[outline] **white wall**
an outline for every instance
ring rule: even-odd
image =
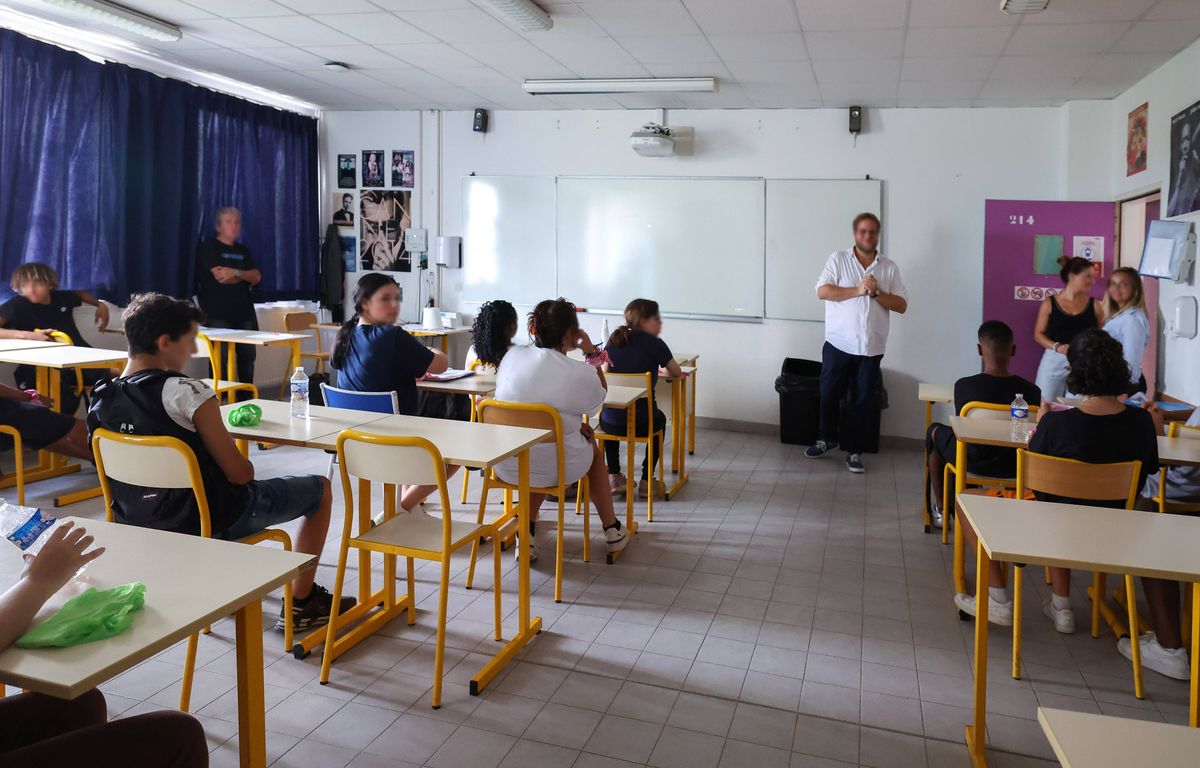
[[[860,178],[867,174],[884,181],[884,251],[899,262],[910,292],[910,312],[894,321],[884,369],[892,404],[882,425],[885,434],[915,437],[921,434],[923,413],[915,399],[918,380],[948,382],[977,369],[973,334],[981,319],[983,202],[985,198],[1059,199],[1067,174],[1062,147],[1064,127],[1060,109],[892,109],[867,112],[867,129],[854,145],[847,131],[845,110],[744,110],[670,111],[669,124],[695,127],[694,156],[657,159],[637,157],[628,147],[628,133],[646,120],[662,120],[660,111],[495,112],[487,135],[472,133],[470,112],[450,112],[440,115],[441,233],[460,234],[462,176],[478,174],[568,175],[765,176],[787,178]],[[698,409],[701,416],[765,423],[777,422],[778,398],[772,386],[784,356],[820,358],[823,324],[779,320],[755,324],[669,320],[664,336],[673,349],[702,354]],[[423,184],[432,181],[426,171],[435,162],[428,138],[437,121],[414,113],[331,113],[325,117],[322,138],[329,186],[333,186],[336,154],[370,148],[393,149],[424,125],[426,151],[418,158]],[[459,274],[447,271],[441,293],[442,307],[459,308]],[[431,201],[423,188],[416,219],[436,234],[439,226],[432,216],[421,216]],[[598,330],[602,318],[591,316],[589,330]],[[802,232],[797,234],[797,249],[804,248]]]

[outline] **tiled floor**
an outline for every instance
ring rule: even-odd
[[[882,768],[968,765],[961,735],[969,717],[971,624],[960,622],[951,602],[950,549],[919,527],[920,457],[909,450],[869,456],[866,476],[850,475],[834,457],[816,462],[766,436],[700,431],[687,487],[673,500],[656,505],[656,522],[644,526],[618,565],[605,566],[597,533],[592,564],[581,562],[581,520],[569,514],[564,602],[553,603],[553,530],[546,524],[537,533],[544,556],[534,569],[534,613],[544,619],[542,635],[479,697],[469,697],[466,683],[498,645],[491,638],[490,568],[480,568],[475,591],[463,589],[466,560],[457,561],[452,588],[443,708],[430,709],[436,569],[418,568],[419,623],[410,628],[399,620],[336,661],[330,685],[318,685],[319,657],[298,661],[282,653],[280,635],[266,629],[268,751],[275,766],[605,768],[643,764],[663,768],[878,766]],[[1004,675],[1011,639],[994,629],[989,643],[994,660],[989,699],[993,767],[1049,766],[1050,751],[1035,719],[1038,704],[1175,722],[1186,718],[1186,686],[1147,671],[1148,698],[1135,700],[1128,665],[1115,651],[1113,637],[1059,636],[1039,612],[1045,585],[1033,583],[1026,612],[1024,680]],[[201,641],[192,709],[207,728],[215,767],[237,764],[232,626],[226,620]],[[182,670],[183,648],[178,646],[103,686],[115,716],[175,705]],[[260,476],[325,469],[322,453],[282,448],[254,455]],[[516,568],[505,558],[506,636],[514,625]],[[56,486],[82,484],[77,478],[32,486],[31,503],[47,503]],[[329,545],[318,580],[330,584],[336,548]],[[72,507],[71,513],[99,517],[98,501]],[[1079,574],[1074,606],[1084,616],[1084,574]]]

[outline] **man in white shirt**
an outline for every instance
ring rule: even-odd
[[[838,447],[839,433],[847,458],[847,468],[854,473],[865,472],[860,455],[870,437],[867,417],[876,405],[873,401],[880,386],[880,366],[888,335],[891,312],[904,313],[908,307],[906,293],[897,264],[877,253],[881,221],[872,213],[861,213],[853,221],[854,247],[834,252],[829,258],[816,284],[817,297],[825,301],[825,342],[822,349],[820,439],[804,453],[808,458],[817,458]],[[839,425],[839,406],[847,391],[853,392],[846,425]]]

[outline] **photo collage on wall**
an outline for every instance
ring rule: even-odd
[[[338,225],[341,248],[347,272],[368,271],[411,272],[413,268],[411,256],[405,247],[404,230],[412,226],[412,191],[415,187],[416,171],[416,154],[414,150],[361,150],[357,153],[337,154],[337,190],[330,199],[331,222]]]

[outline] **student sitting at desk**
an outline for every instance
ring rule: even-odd
[[[57,272],[46,264],[32,262],[21,265],[12,273],[11,289],[19,294],[0,305],[0,338],[11,338],[53,342],[49,331],[59,331],[67,335],[75,346],[90,347],[83,337],[74,319],[73,309],[85,303],[95,307],[95,323],[101,331],[108,326],[109,312],[107,305],[86,291],[60,290]],[[62,414],[75,414],[81,398],[74,390],[75,381],[73,376],[64,376],[60,392],[55,394]],[[23,365],[16,368],[14,378],[18,389],[33,389],[36,385],[36,366]],[[85,386],[93,385],[102,378],[116,373],[95,369],[81,369]]]
[[[208,386],[179,372],[191,359],[203,313],[189,302],[159,294],[134,295],[123,314],[130,359],[121,377],[97,384],[88,416],[89,433],[101,428],[134,435],[164,435],[179,439],[192,450],[199,465],[210,510],[213,537],[232,541],[292,520],[301,519],[294,541],[295,551],[319,556],[322,552],[330,520],[332,497],[329,480],[316,474],[256,480],[254,464],[241,454],[223,422],[217,397]],[[194,535],[200,532],[198,512],[191,489],[153,489],[112,481],[113,513],[118,522]],[[314,583],[316,564],[293,579],[293,628],[304,632],[327,623],[332,603],[331,592]],[[348,611],[357,601],[343,596],[338,613]],[[285,621],[281,614],[275,628],[284,629]]]
[[[0,383],[0,424],[16,429],[22,440],[23,448],[30,450],[46,450],[75,458],[92,461],[93,457],[88,440],[86,424],[82,420],[67,414],[57,412],[28,392]],[[13,446],[12,439],[0,433],[0,450],[10,450]]]
[[[148,768],[203,768],[208,765],[208,749],[203,728],[193,716],[174,711],[160,711],[109,721],[105,697],[95,688],[72,700],[35,693],[22,693],[0,698],[0,766],[87,766],[91,768],[123,768],[134,764]],[[84,528],[75,528],[70,521],[57,526],[36,556],[27,564],[18,582],[0,597],[0,652],[11,646],[30,628],[39,609],[82,568],[105,552],[103,548],[87,549],[94,542]]]
[[[518,315],[512,304],[504,300],[494,300],[485,303],[481,306],[472,326],[472,344],[467,353],[464,367],[469,371],[477,364],[481,364],[494,372],[504,354],[512,345],[512,341],[518,330]]]
[[[1114,269],[1109,278],[1103,303],[1106,319],[1103,327],[1106,332],[1121,344],[1125,360],[1129,367],[1131,380],[1127,393],[1132,396],[1139,392],[1145,393],[1147,384],[1142,371],[1142,364],[1145,351],[1149,343],[1149,326],[1146,314],[1142,282],[1136,270],[1128,267]]]
[[[359,278],[354,295],[354,313],[339,329],[331,355],[330,366],[338,372],[338,384],[340,388],[362,392],[396,392],[399,415],[416,415],[418,406],[417,380],[428,373],[442,373],[449,368],[445,353],[424,346],[396,323],[400,312],[400,289],[394,278],[380,273],[369,273]],[[437,489],[435,485],[406,486],[401,497],[401,505],[405,511],[410,511]],[[447,464],[447,478],[455,473],[459,467]]]
[[[664,367],[669,375],[676,377],[682,376],[682,372],[666,343],[659,338],[663,325],[657,302],[646,299],[635,299],[626,306],[624,313],[625,324],[616,328],[607,341],[605,349],[610,360],[607,370],[617,373],[651,373],[651,406],[660,367]],[[614,495],[626,489],[626,479],[620,472],[620,446],[617,441],[605,441],[605,452],[609,475],[610,487]],[[628,427],[625,410],[603,409],[599,423],[605,432],[614,435],[625,435]],[[635,411],[635,435],[644,438],[651,422],[646,400],[637,400]],[[638,493],[641,498],[648,497],[648,474],[653,462],[654,450],[652,441],[642,465]],[[666,415],[653,406],[652,421],[654,433],[665,430]]]
[[[482,361],[498,366],[496,400],[512,402],[548,404],[560,413],[564,435],[565,478],[569,482],[588,474],[592,500],[602,521],[609,553],[621,551],[627,543],[626,533],[614,512],[611,490],[607,481],[607,470],[590,427],[582,423],[582,415],[594,413],[602,407],[607,388],[601,366],[607,358],[580,328],[575,306],[566,299],[541,301],[529,316],[529,331],[533,346],[509,346],[499,359],[493,359],[493,350],[476,347]],[[558,477],[558,458],[554,444],[539,444],[530,449],[530,485],[543,487],[556,485]],[[519,481],[516,458],[499,463],[494,470],[503,481],[511,483]],[[539,509],[545,497],[540,494],[531,494],[531,546]],[[587,362],[570,359],[566,353],[580,348]],[[531,548],[531,561],[536,558],[536,548]]]
[[[1129,386],[1129,368],[1124,359],[1121,345],[1103,330],[1090,329],[1077,334],[1067,350],[1068,373],[1066,383],[1068,390],[1081,396],[1082,400],[1078,407],[1060,411],[1041,411],[1036,431],[1029,443],[1030,452],[1099,464],[1141,460],[1139,487],[1143,487],[1147,476],[1158,471],[1157,433],[1161,432],[1150,412],[1125,405],[1122,400]],[[1070,570],[1051,567],[1052,599],[1044,605],[1044,612],[1061,634],[1074,633],[1075,624],[1069,598]],[[1080,502],[1092,505],[1122,507],[1125,499],[1108,502]],[[1071,503],[1073,499],[1051,498],[1039,493],[1038,499]]]

